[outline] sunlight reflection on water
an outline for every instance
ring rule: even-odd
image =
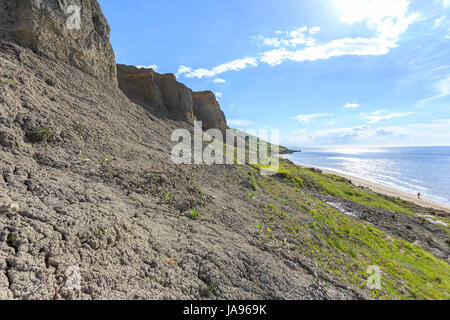
[[[302,152],[287,156],[288,159],[301,164],[332,170],[367,180],[403,191],[414,195],[421,191],[423,197],[442,203],[450,204],[450,147],[418,147],[396,148],[334,147],[325,147],[323,148],[315,148],[303,149]]]

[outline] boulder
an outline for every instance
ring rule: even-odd
[[[0,0],[0,37],[13,37],[19,44],[31,48],[34,52],[52,59],[65,62],[105,82],[117,83],[114,52],[110,43],[110,28],[102,12],[97,0]]]

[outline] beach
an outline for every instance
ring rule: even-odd
[[[358,186],[369,188],[371,190],[378,193],[383,194],[394,197],[397,197],[405,201],[407,201],[426,208],[431,208],[437,210],[441,210],[450,213],[450,206],[427,199],[423,198],[419,200],[417,195],[411,194],[392,188],[375,183],[368,180],[363,179],[339,172],[327,169],[317,168],[309,166],[305,166],[297,163],[297,164],[307,168],[312,168],[320,170],[324,173],[331,174],[343,177],[352,181],[352,183]]]

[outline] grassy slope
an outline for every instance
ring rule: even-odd
[[[327,175],[293,165],[282,159],[280,173],[275,177],[262,176],[254,181],[277,200],[278,205],[264,202],[263,206],[266,213],[266,220],[256,227],[268,237],[295,244],[299,251],[315,259],[318,277],[325,281],[330,277],[358,286],[365,286],[368,276],[366,272],[368,266],[377,265],[382,269],[382,290],[371,291],[373,298],[404,299],[449,299],[450,277],[450,268],[448,263],[441,260],[417,246],[388,234],[365,222],[346,216],[303,190],[312,189],[364,205],[391,210],[401,213],[414,214],[408,204],[400,200],[394,200],[350,184],[343,178],[331,175]],[[305,217],[310,217],[310,221],[305,224]],[[288,208],[295,208],[294,212]]]
[[[266,144],[267,146],[267,150],[272,150],[274,146],[277,146],[279,151],[281,154],[286,152],[290,150],[289,149],[283,146],[279,145],[278,146],[267,142],[256,137],[241,130],[235,129],[231,129],[235,131],[236,136],[240,137],[244,139],[246,138],[244,137],[249,137],[249,139],[253,141],[256,140],[258,146],[262,144]]]

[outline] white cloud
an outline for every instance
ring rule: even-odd
[[[331,116],[334,114],[325,113],[321,113],[323,114],[315,114],[303,115],[299,115],[293,118],[294,119],[300,122],[307,122],[314,118],[323,117]]]
[[[335,40],[323,45],[319,45],[296,51],[291,51],[284,48],[265,52],[261,60],[261,61],[273,66],[280,64],[286,60],[290,60],[298,62],[325,60],[333,57],[337,57],[347,55],[355,55],[359,56],[366,55],[383,55],[388,53],[390,48],[395,47],[395,44],[384,39],[376,38],[345,38],[343,39]]]
[[[138,65],[140,66],[136,66],[136,68],[143,69],[141,68],[150,69],[154,69],[152,70],[157,71],[159,67],[156,65]]]
[[[253,38],[260,42],[264,45],[274,47],[286,47],[290,46],[295,47],[299,45],[313,46],[317,40],[304,34],[308,31],[308,29],[306,26],[301,28],[290,31],[284,31],[285,37],[264,37],[261,35]],[[316,33],[320,31],[320,27],[314,27],[309,30],[309,33],[312,34]],[[283,34],[282,33],[275,33],[278,35]]]
[[[366,22],[368,28],[376,30],[378,36],[393,41],[397,41],[399,36],[406,31],[409,25],[418,19],[419,14],[417,13],[408,14],[410,2],[409,0],[336,0],[340,5],[343,10],[340,20],[345,23],[352,25],[358,23]]]
[[[223,97],[223,93],[221,92],[216,92],[214,93],[217,99],[222,98]]]
[[[249,120],[245,120],[242,119],[238,120],[231,120],[227,121],[229,126],[238,126],[247,127],[252,125],[253,123]]]
[[[178,70],[177,75],[184,74],[188,78],[198,78],[200,79],[204,77],[214,77],[220,74],[225,73],[231,71],[236,71],[248,68],[249,67],[254,67],[258,66],[258,61],[254,58],[247,57],[247,58],[235,60],[231,62],[217,66],[210,70],[202,68],[196,69],[195,70],[189,67],[184,66],[180,66]]]
[[[433,28],[435,28],[439,27],[446,18],[446,16],[442,16],[441,18],[437,18],[435,21]]]
[[[177,73],[176,72],[176,77],[178,77],[183,74],[187,73],[192,72],[192,68],[191,68],[183,65],[179,67]]]
[[[235,108],[237,106],[233,104],[229,106],[231,107],[229,108]]]
[[[314,145],[335,144],[339,145],[351,143],[374,142],[387,137],[392,137],[406,135],[407,131],[401,127],[372,128],[368,126],[358,126],[356,127],[347,128],[327,129],[321,130],[307,134],[303,134],[284,137],[283,142],[288,145]]]
[[[320,32],[321,28],[321,27],[316,26],[318,27],[314,27],[309,30],[310,35],[311,34],[316,34],[314,33]]]
[[[383,127],[373,128],[369,126],[360,126],[348,128],[326,129],[306,134],[306,131],[300,130],[297,132],[291,132],[291,135],[282,137],[281,144],[292,146],[313,145],[344,145],[348,144],[367,145],[400,145],[411,144],[411,140],[417,145],[429,145],[431,142],[434,145],[447,145],[450,140],[450,119],[442,119],[429,122],[419,123],[408,125]]]
[[[212,81],[215,83],[224,83],[227,81],[225,79],[217,78]]]
[[[443,0],[443,7],[445,8],[450,6],[450,0]]]
[[[433,90],[434,90],[436,94],[434,96],[427,98],[423,100],[418,103],[418,106],[422,106],[434,100],[439,99],[446,97],[450,95],[450,76],[447,77],[436,82],[433,86]]]
[[[299,129],[297,130],[291,131],[291,134],[296,135],[300,135],[305,134],[307,133],[307,129],[305,128],[301,129]]]
[[[365,22],[368,28],[374,31],[374,36],[370,38],[362,37],[337,39],[326,43],[318,44],[316,39],[306,35],[308,28],[304,27],[295,30],[282,32],[276,30],[276,37],[264,37],[260,35],[254,38],[262,42],[262,44],[276,48],[262,53],[260,58],[254,58],[248,57],[220,65],[210,70],[201,68],[195,70],[189,67],[181,66],[178,71],[177,75],[183,74],[188,78],[214,77],[224,72],[235,71],[258,66],[260,62],[275,66],[287,61],[301,62],[323,60],[348,55],[360,56],[385,55],[393,48],[397,47],[400,35],[407,31],[408,26],[419,19],[419,13],[409,13],[409,0],[336,0],[342,9],[341,22],[352,25]],[[313,34],[319,31],[321,27],[314,27],[309,30],[309,34]],[[304,46],[300,49],[295,51],[296,46]]]
[[[358,108],[360,105],[361,104],[353,103],[348,103],[343,107],[348,108]]]
[[[365,117],[365,119],[369,121],[368,123],[376,123],[378,122],[390,120],[390,119],[400,117],[405,117],[410,115],[414,113],[410,112],[407,112],[405,113],[392,113],[385,115],[378,115],[380,113],[376,113],[377,115],[374,115]]]

